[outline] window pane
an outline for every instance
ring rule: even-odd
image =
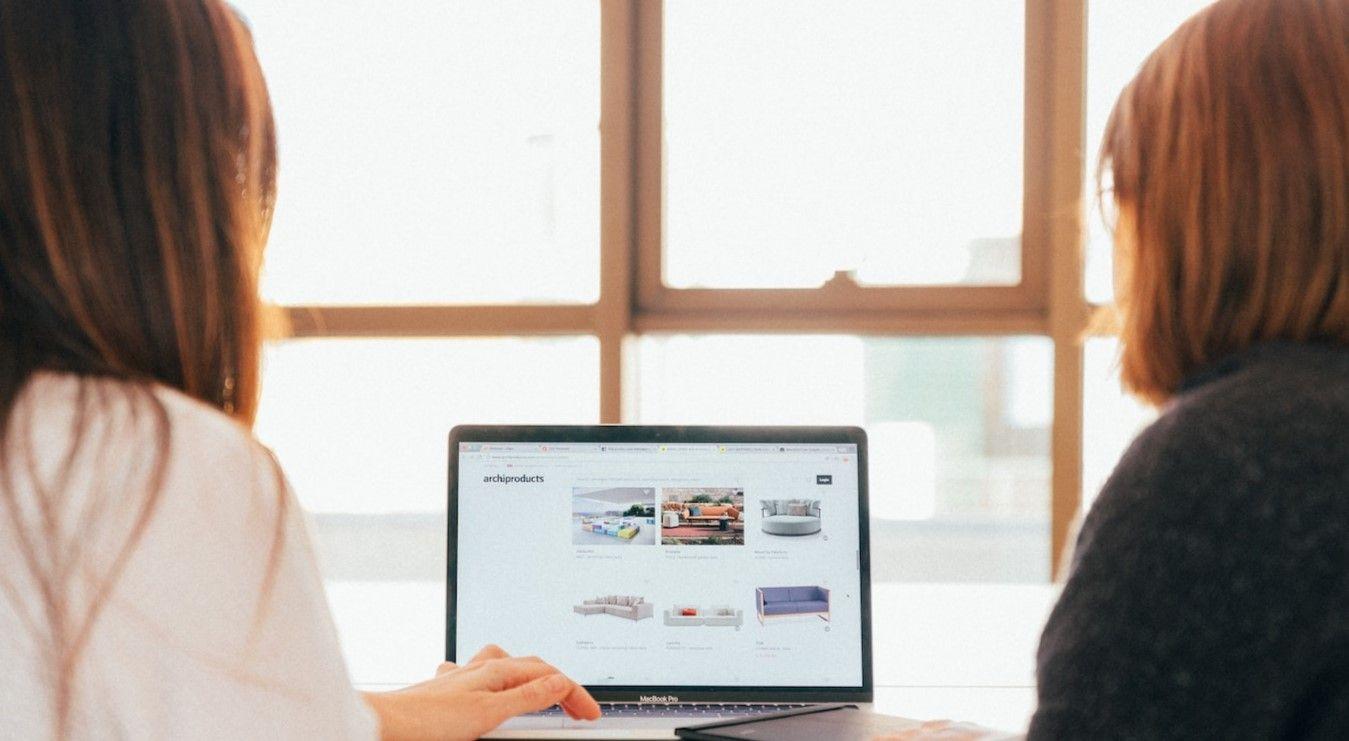
[[[1016,284],[1019,280],[1023,148],[1024,8],[1020,2],[978,0],[827,2],[823,0],[682,0],[664,5],[665,282],[674,287],[814,287],[846,269],[868,284]]]
[[[1049,577],[1049,436],[1051,417],[1051,342],[1041,338],[984,339],[980,338],[903,339],[826,336],[646,336],[637,341],[636,388],[630,421],[646,423],[841,424],[866,426],[871,446],[872,577],[878,581],[1046,581]]]
[[[1086,291],[1088,300],[1105,304],[1113,299],[1113,272],[1111,240],[1100,214],[1095,174],[1096,160],[1108,118],[1123,87],[1131,80],[1146,57],[1186,19],[1209,4],[1213,0],[1090,0],[1088,11],[1087,121],[1086,146],[1087,160],[1086,201],[1089,205]]]
[[[279,199],[267,257],[264,293],[278,303],[456,303],[528,301],[581,302],[595,300],[598,290],[599,156],[599,15],[595,0],[402,0],[393,3],[374,0],[238,0],[237,4],[250,22],[273,99],[279,131],[280,163]]]
[[[1083,511],[1090,507],[1121,456],[1138,433],[1156,418],[1156,411],[1125,393],[1121,387],[1118,363],[1118,341],[1113,338],[1092,338],[1085,343],[1084,382]]]
[[[592,337],[552,339],[378,339],[324,339],[289,341],[268,346],[258,427],[258,436],[275,450],[305,508],[311,512],[374,514],[396,512],[438,513],[426,521],[428,529],[439,523],[441,540],[446,497],[447,434],[453,425],[462,423],[565,422],[595,423],[598,418],[598,343]],[[443,561],[443,553],[426,555]]]

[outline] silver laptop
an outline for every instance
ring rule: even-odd
[[[446,659],[465,661],[487,643],[499,644],[512,655],[539,655],[581,683],[600,701],[606,716],[597,722],[573,721],[558,709],[509,721],[488,738],[675,738],[674,728],[721,718],[768,713],[817,702],[872,702],[871,636],[865,432],[854,427],[460,426],[450,433],[447,622]]]

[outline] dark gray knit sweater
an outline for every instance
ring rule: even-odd
[[[1069,578],[1043,634],[1038,654],[1039,705],[1028,736],[1039,738],[1340,738],[1349,739],[1349,347],[1282,343],[1259,346],[1196,376],[1125,454],[1084,522]]]

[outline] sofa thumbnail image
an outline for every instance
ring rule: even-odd
[[[657,490],[652,487],[575,487],[572,491],[572,544],[577,545],[606,545],[655,544],[658,535],[657,520]]]
[[[613,536],[625,540],[632,540],[641,530],[641,522],[634,518],[613,518],[597,517],[595,518],[581,518],[580,529],[584,532],[592,532],[597,534]]]
[[[820,500],[803,499],[769,499],[760,501],[762,517],[759,529],[766,533],[776,535],[794,536],[814,534],[821,530]]]
[[[743,622],[743,611],[724,606],[716,606],[705,609],[688,605],[675,605],[663,611],[663,621],[666,626],[726,626],[739,627]]]
[[[583,601],[581,605],[573,606],[573,612],[586,616],[600,614],[612,615],[635,621],[653,617],[654,611],[653,604],[645,601],[643,597],[637,596],[628,596],[611,595]]]
[[[793,586],[789,587],[761,587],[756,589],[756,608],[760,623],[764,625],[769,618],[782,617],[818,616],[826,622],[830,621],[830,591],[826,588],[818,586]]]
[[[661,541],[662,545],[744,545],[744,490],[736,487],[671,487],[662,490],[662,501],[660,505]]]
[[[730,503],[692,503],[668,501],[662,504],[662,524],[669,529],[683,525],[723,530],[732,529],[742,521],[742,511]]]

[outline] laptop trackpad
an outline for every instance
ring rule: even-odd
[[[511,719],[484,738],[497,738],[508,737],[551,738],[554,731],[558,738],[574,738],[677,739],[673,729],[678,726],[707,721],[707,718],[605,718],[595,722],[576,721],[569,718],[527,716]]]
[[[696,723],[705,723],[716,719],[703,716],[675,717],[623,718],[616,717],[604,718],[598,721],[579,721],[564,717],[522,716],[506,721],[499,729],[506,730],[596,728],[596,729],[619,728],[659,728],[672,729],[681,725]]]
[[[523,716],[510,719],[501,725],[499,729],[506,730],[529,729],[559,729],[568,727],[570,719],[560,716]]]

